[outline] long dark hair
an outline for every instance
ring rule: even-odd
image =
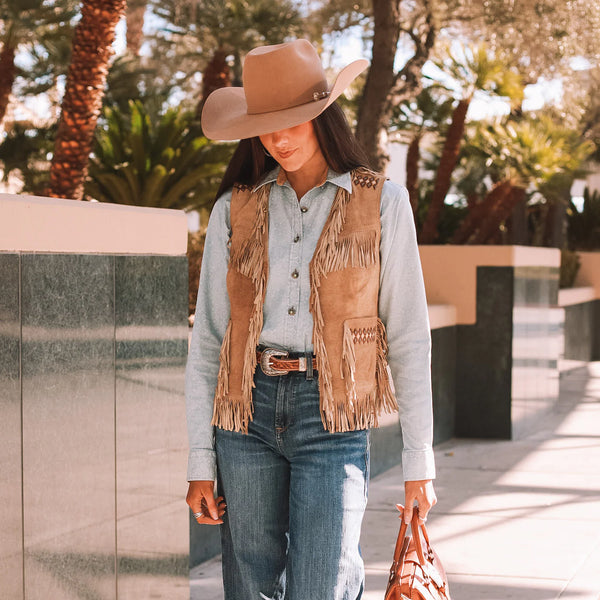
[[[367,156],[352,132],[341,107],[335,102],[313,120],[314,130],[322,152],[327,163],[332,170],[339,173],[344,173],[358,167],[369,167]],[[217,194],[217,198],[236,183],[255,185],[263,175],[277,166],[277,161],[266,154],[258,136],[241,140],[236,148],[224,175]]]

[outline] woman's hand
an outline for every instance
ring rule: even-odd
[[[190,481],[186,501],[194,514],[203,513],[200,515],[196,516],[196,521],[201,524],[210,524],[214,525],[223,523],[222,517],[225,512],[226,505],[222,496],[215,499],[214,494],[214,482],[211,480],[203,480],[199,481]]]
[[[413,506],[416,502],[419,508],[419,517],[422,524],[426,521],[429,510],[436,504],[437,500],[432,480],[420,480],[416,481],[405,481],[405,499],[404,522],[410,523],[413,513]]]

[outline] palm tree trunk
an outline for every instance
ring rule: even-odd
[[[386,154],[385,149],[380,147],[381,137],[381,132],[386,129],[389,119],[389,107],[388,96],[394,85],[395,81],[394,61],[397,51],[399,37],[400,15],[400,0],[373,0],[374,29],[371,66],[369,69],[358,111],[356,134],[358,140],[364,149],[372,167],[381,170],[386,161]]]
[[[125,0],[84,0],[81,11],[81,19],[76,29],[73,41],[71,62],[69,68],[50,172],[50,196],[81,199],[83,195],[83,184],[97,120],[101,107],[115,32],[115,28],[125,10]]]
[[[484,244],[489,242],[498,233],[501,223],[508,218],[515,207],[520,203],[525,201],[526,196],[526,192],[524,188],[515,186],[510,188],[509,193],[498,199],[487,213],[484,221],[471,241],[474,244]]]
[[[406,166],[406,184],[409,194],[410,202],[414,215],[416,216],[419,202],[418,187],[419,185],[418,172],[420,160],[420,147],[421,135],[418,131],[414,136],[409,145],[407,153]]]
[[[498,183],[491,189],[483,200],[472,207],[463,221],[452,237],[451,243],[458,244],[472,243],[471,239],[476,232],[485,220],[487,215],[493,208],[495,204],[499,202],[509,194],[512,188],[512,182],[509,180],[505,180]]]
[[[415,26],[414,30],[404,32],[409,35],[415,46],[413,55],[397,74],[394,70],[394,61],[397,51],[400,29],[400,0],[373,0],[374,28],[371,65],[359,105],[356,132],[357,139],[363,147],[372,167],[383,172],[389,159],[387,152],[387,131],[393,109],[407,100],[415,98],[422,89],[422,68],[428,59],[436,39],[438,27],[434,12],[436,3],[431,0],[421,0],[424,15],[423,24]]]
[[[548,204],[548,210],[545,217],[543,243],[545,247],[563,248],[566,240],[566,204],[555,199]]]
[[[0,56],[0,122],[1,124],[5,116],[16,74],[16,67],[14,62],[16,49],[8,35],[4,42]]]
[[[219,47],[214,53],[203,74],[202,81],[202,96],[200,101],[197,105],[196,114],[200,118],[203,106],[210,93],[218,89],[231,86],[230,75],[230,68],[227,59],[228,53],[225,48]]]
[[[456,165],[463,136],[467,112],[472,98],[466,98],[460,100],[453,113],[452,120],[448,130],[439,164],[431,200],[427,215],[419,236],[419,243],[429,244],[435,242],[438,236],[438,225],[441,212],[443,208],[444,202],[450,188],[452,174]]]
[[[147,0],[128,0],[126,10],[126,39],[127,51],[136,56],[139,54],[143,39],[143,30],[144,22]]]

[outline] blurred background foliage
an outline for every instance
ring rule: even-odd
[[[220,179],[234,146],[205,139],[198,120],[206,95],[220,86],[240,85],[244,57],[251,48],[305,36],[314,42],[332,79],[351,53],[373,59],[371,69],[356,80],[340,102],[368,151],[374,166],[385,171],[393,143],[405,145],[406,165],[390,164],[404,169],[420,243],[532,244],[579,250],[600,250],[600,202],[597,190],[572,198],[573,182],[600,171],[600,51],[595,34],[600,28],[600,4],[579,0],[488,0],[317,0],[307,3],[296,0],[129,0],[125,8],[115,0],[99,0],[95,5],[120,20],[116,42],[109,38],[102,112],[92,133],[90,158],[81,173],[83,185],[69,197],[177,209],[198,214],[190,244],[191,267],[197,275],[197,256],[201,255],[202,237]],[[37,194],[52,193],[49,174],[54,157],[75,29],[81,24],[82,7],[95,4],[89,0],[0,0],[0,164],[4,190]],[[543,99],[532,109],[532,91]]]
[[[188,211],[211,207],[226,165],[230,159],[234,148],[234,144],[212,144],[202,134],[193,114],[174,108],[169,109],[154,122],[140,100],[129,102],[129,109],[126,114],[115,108],[105,107],[103,120],[96,132],[95,143],[85,184],[85,197],[99,201],[142,206],[181,209]]]

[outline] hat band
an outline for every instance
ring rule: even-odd
[[[326,91],[314,91],[311,98],[309,100],[305,99],[297,103],[293,104],[288,104],[284,106],[278,107],[269,107],[265,109],[257,110],[251,110],[248,105],[247,112],[248,115],[255,115],[266,114],[294,108],[308,104],[312,102],[316,102],[322,100],[330,96],[330,91],[324,90]]]

